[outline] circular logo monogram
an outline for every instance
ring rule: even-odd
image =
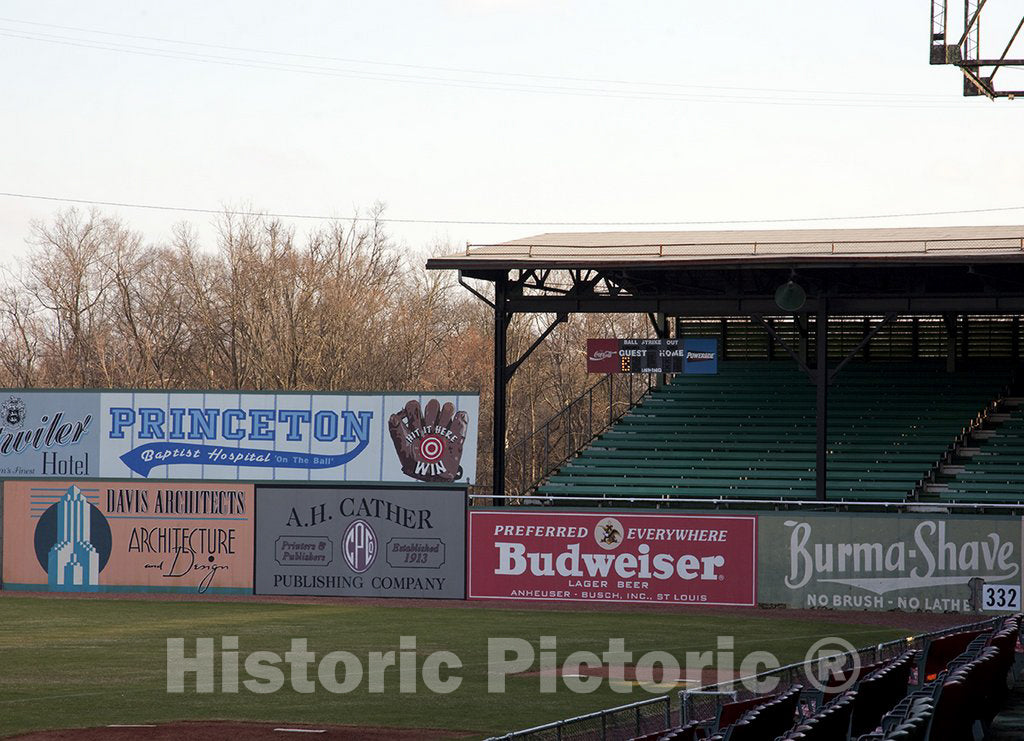
[[[594,532],[595,540],[600,547],[606,550],[611,550],[617,548],[621,543],[624,536],[624,532],[621,524],[615,517],[605,517],[598,521]]]
[[[437,462],[443,457],[445,449],[445,444],[443,439],[436,435],[431,434],[423,437],[419,444],[419,449],[420,457],[426,462]]]
[[[371,567],[377,555],[378,545],[377,537],[371,526],[364,520],[358,519],[351,522],[345,531],[343,538],[342,551],[347,564],[355,573],[363,573]]]

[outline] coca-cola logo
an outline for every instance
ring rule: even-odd
[[[614,350],[602,350],[600,351],[596,351],[589,356],[589,360],[593,362],[604,360],[618,355],[618,352]]]
[[[347,565],[356,573],[363,573],[371,567],[377,555],[378,549],[378,539],[372,527],[365,520],[357,519],[349,524],[344,533],[342,552]]]

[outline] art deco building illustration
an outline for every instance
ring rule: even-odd
[[[99,555],[90,538],[90,505],[78,486],[71,486],[58,502],[58,527],[57,540],[48,553],[48,579],[50,589],[64,591],[92,591],[98,586],[99,564]]]

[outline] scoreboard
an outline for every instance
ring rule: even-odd
[[[716,338],[685,338],[681,339],[587,339],[587,370],[591,373],[664,373],[709,374],[717,373],[718,348]]]

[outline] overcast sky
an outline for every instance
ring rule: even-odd
[[[1021,206],[1020,210],[865,221],[782,223],[771,226],[868,226],[1024,223],[1024,102],[963,97],[959,71],[928,65],[929,0],[725,2],[661,1],[490,0],[270,2],[266,0],[153,2],[0,0],[0,41],[4,71],[0,79],[0,192],[192,208],[249,207],[280,213],[346,216],[381,200],[394,220],[537,222],[702,222],[906,213]],[[404,245],[498,241],[543,232],[608,228],[576,226],[395,223],[390,230]],[[0,196],[0,257],[9,261],[24,254],[30,219],[47,219],[61,204]],[[168,239],[173,223],[187,219],[209,236],[207,215],[108,207],[156,242]],[[1019,0],[990,0],[982,39],[1000,53],[1019,17]],[[766,223],[695,224],[688,228],[754,228]],[[295,221],[300,232],[316,222]]]

